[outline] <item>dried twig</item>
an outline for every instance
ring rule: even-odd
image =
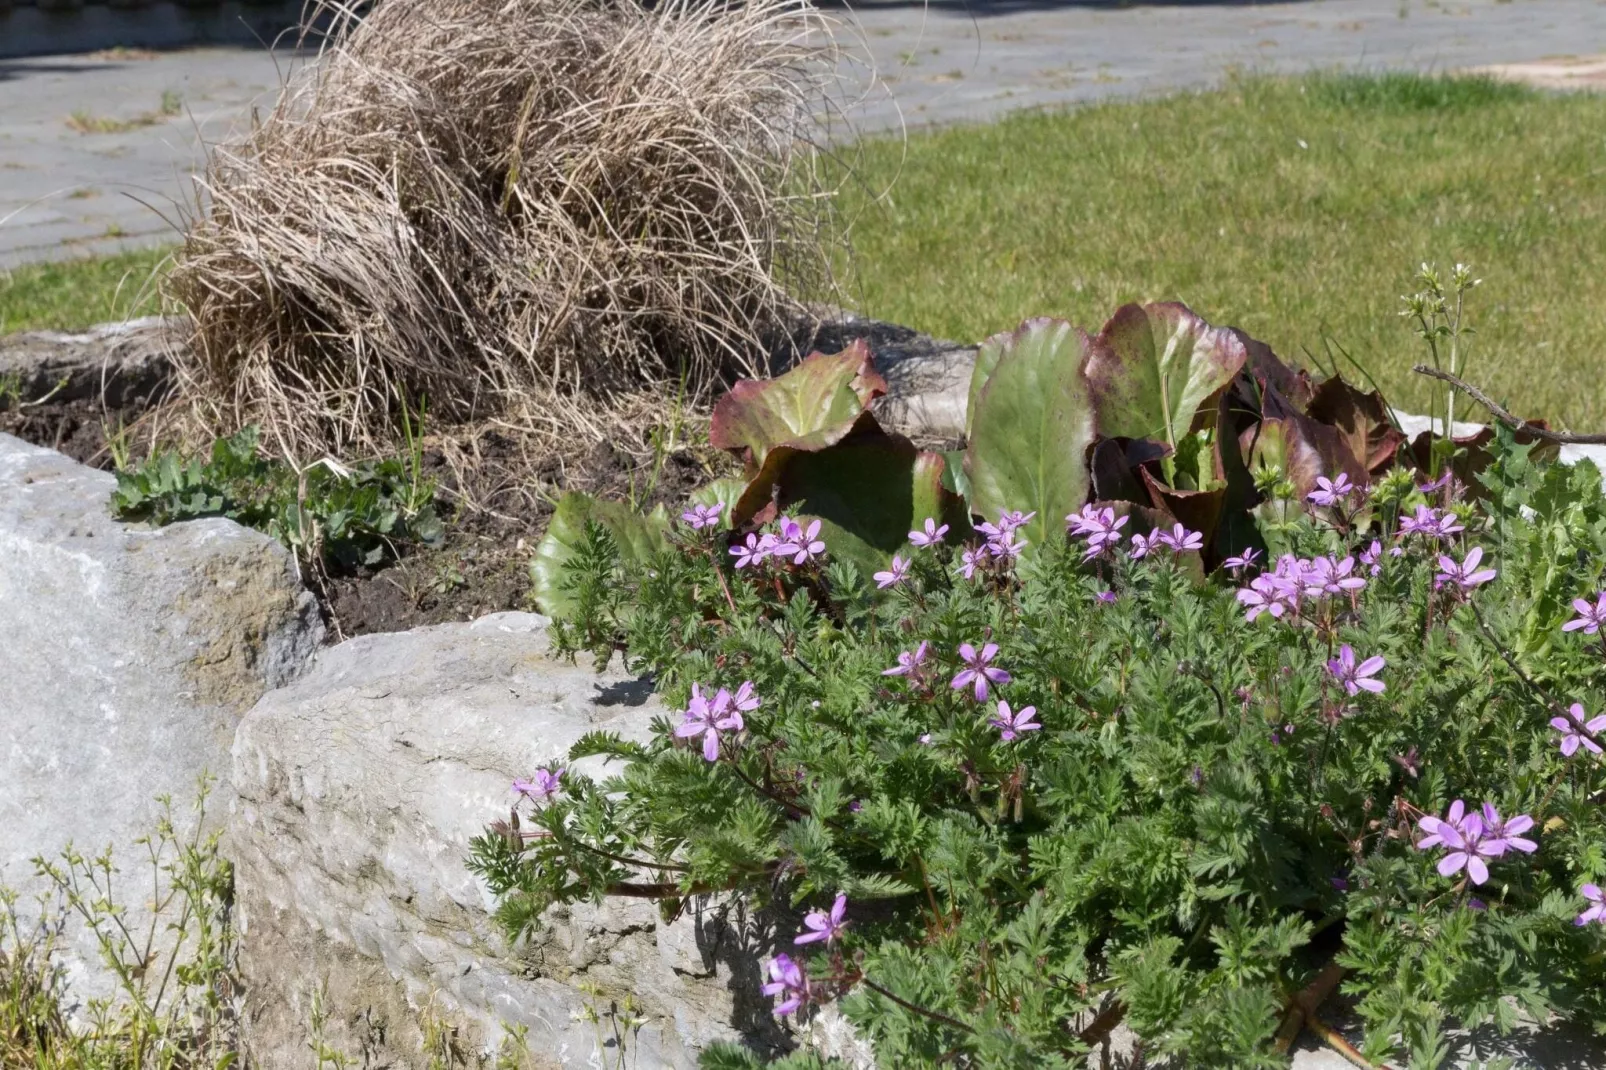
[[[1464,393],[1483,406],[1499,421],[1516,431],[1526,433],[1543,440],[1563,444],[1594,445],[1606,445],[1606,434],[1576,434],[1552,431],[1532,424],[1514,415],[1494,401],[1483,391],[1455,376],[1424,364],[1416,364],[1412,370],[1416,373],[1445,382]]]

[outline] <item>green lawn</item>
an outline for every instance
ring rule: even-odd
[[[1398,310],[1420,261],[1469,261],[1484,279],[1472,313],[1479,330],[1469,375],[1525,412],[1581,429],[1606,430],[1606,97],[1543,94],[1483,81],[1396,77],[1322,76],[1298,80],[1242,80],[1218,91],[1044,113],[863,143],[842,205],[857,254],[843,278],[864,312],[952,338],[975,340],[1033,315],[1063,315],[1093,330],[1125,300],[1180,299],[1214,322],[1240,326],[1294,359],[1342,348],[1375,372],[1396,405],[1425,412],[1428,388],[1407,370],[1421,354]],[[104,259],[0,272],[0,329],[69,328],[153,309],[133,300],[163,254],[142,252]]]
[[[45,329],[68,330],[157,312],[152,276],[169,254],[169,250],[141,250],[114,255],[24,266],[0,272],[0,334],[16,331]]]
[[[1516,403],[1520,411],[1583,429],[1606,428],[1606,97],[1547,95],[1486,82],[1329,76],[1295,81],[1244,80],[1219,91],[1048,114],[1025,113],[993,125],[954,128],[865,144],[858,186],[847,201],[856,254],[849,280],[864,312],[956,339],[974,340],[1035,315],[1061,315],[1094,331],[1121,302],[1178,298],[1215,323],[1240,326],[1293,358],[1335,341],[1374,371],[1395,405],[1426,412],[1427,386],[1408,369],[1421,353],[1398,309],[1420,261],[1471,262],[1483,279],[1472,313],[1479,332],[1468,377]]]

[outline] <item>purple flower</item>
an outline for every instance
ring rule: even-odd
[[[1362,577],[1353,575],[1355,561],[1353,557],[1347,556],[1340,561],[1328,556],[1311,559],[1307,562],[1301,562],[1306,595],[1315,598],[1342,594],[1363,589],[1367,581]]]
[[[1476,570],[1483,556],[1482,547],[1474,547],[1467,553],[1463,562],[1457,563],[1447,555],[1440,555],[1438,559],[1440,571],[1435,577],[1435,589],[1447,583],[1452,583],[1464,590],[1470,590],[1495,578],[1498,572],[1493,569]]]
[[[1133,534],[1128,554],[1129,558],[1133,560],[1140,560],[1158,547],[1161,543],[1162,536],[1158,529],[1154,527],[1147,535]]]
[[[1297,588],[1293,592],[1277,577],[1264,574],[1255,578],[1247,588],[1239,589],[1236,593],[1237,601],[1246,608],[1246,620],[1252,622],[1263,614],[1268,614],[1274,618],[1280,619],[1291,609],[1296,607]]]
[[[1413,517],[1402,518],[1399,531],[1400,536],[1416,534],[1431,538],[1446,538],[1465,529],[1452,513],[1441,514],[1439,510],[1418,504],[1415,508]]]
[[[935,519],[927,517],[924,522],[922,531],[912,531],[908,533],[909,540],[917,549],[938,545],[950,528],[947,524],[938,525]]]
[[[979,652],[971,643],[963,643],[957,648],[964,667],[951,681],[951,687],[957,690],[973,684],[976,702],[986,701],[990,683],[1001,685],[1010,682],[1011,676],[1005,671],[989,664],[1000,649],[995,643],[986,643]]]
[[[541,801],[549,799],[561,790],[560,781],[565,771],[561,766],[550,770],[545,768],[537,769],[530,780],[516,779],[511,786],[513,792],[532,801]]]
[[[702,737],[702,752],[706,761],[718,761],[721,732],[741,732],[745,726],[740,711],[733,708],[734,700],[728,690],[722,688],[711,698],[703,695],[699,684],[694,683],[687,710],[683,711],[684,722],[675,728],[674,735],[678,738]],[[756,708],[758,701],[753,695],[749,684],[742,689],[747,694],[748,709]]]
[[[777,543],[771,551],[778,556],[793,556],[793,565],[801,565],[823,555],[826,549],[825,543],[817,538],[822,524],[818,519],[812,521],[805,530],[797,521],[783,517],[780,522],[782,541]]]
[[[1098,592],[1095,596],[1095,600],[1101,604],[1114,604],[1117,600],[1116,592],[1109,590]]]
[[[732,704],[737,711],[744,712],[750,712],[761,707],[762,699],[756,695],[754,686],[751,681],[744,681],[740,686],[733,697]],[[815,702],[814,706],[818,707],[818,702]]]
[[[929,733],[925,733],[918,737],[918,742],[924,746],[930,746],[932,743],[932,735]]]
[[[971,549],[967,549],[962,552],[959,571],[965,580],[971,579],[978,568],[984,565],[987,554],[986,547]]]
[[[889,570],[874,573],[873,577],[876,582],[878,589],[884,589],[895,585],[903,581],[907,575],[911,563],[894,554]]]
[[[778,1017],[794,1013],[810,1000],[809,982],[801,967],[786,954],[782,953],[777,955],[767,968],[770,981],[761,987],[761,992],[767,996],[782,996],[786,997],[775,1007],[773,1014]]]
[[[1226,569],[1236,578],[1241,571],[1254,567],[1262,552],[1252,548],[1247,548],[1239,555],[1229,557],[1222,562],[1222,567]]]
[[[1036,711],[1034,706],[1028,706],[1013,714],[1008,703],[1000,699],[997,705],[997,716],[989,720],[988,724],[999,729],[1001,740],[1005,742],[1012,742],[1021,733],[1040,730],[1041,724],[1033,720]]]
[[[744,542],[730,548],[729,552],[738,558],[734,566],[740,569],[752,564],[760,564],[775,551],[777,541],[774,535],[766,534],[760,536],[755,533],[749,533]]]
[[[1160,542],[1176,553],[1182,553],[1202,550],[1202,533],[1188,530],[1184,525],[1177,522],[1169,532],[1160,533],[1159,538]]]
[[[1128,516],[1116,517],[1113,508],[1097,509],[1091,505],[1086,505],[1080,512],[1068,515],[1066,519],[1073,536],[1088,538],[1088,547],[1083,560],[1094,558],[1117,546],[1123,537],[1119,530],[1128,523]]]
[[[1379,576],[1382,570],[1379,562],[1382,554],[1382,547],[1380,542],[1374,539],[1368,548],[1359,555],[1360,562],[1369,568],[1372,576]]]
[[[1572,605],[1579,616],[1563,625],[1562,630],[1566,632],[1582,630],[1589,635],[1595,635],[1606,620],[1606,590],[1598,594],[1596,603],[1592,605],[1587,599],[1580,598],[1573,600]]]
[[[1571,720],[1558,716],[1550,720],[1551,727],[1564,735],[1560,747],[1562,755],[1570,757],[1582,746],[1592,753],[1601,754],[1603,750],[1592,737],[1606,730],[1606,713],[1585,721],[1586,712],[1581,703],[1573,703],[1567,711]]]
[[[985,522],[976,526],[976,530],[980,531],[991,540],[1022,527],[1035,517],[1035,511],[1028,513],[1017,511],[1001,510],[999,519],[996,524]]]
[[[844,918],[848,900],[845,894],[839,893],[829,913],[822,911],[812,911],[804,917],[804,924],[809,931],[800,934],[794,940],[794,945],[802,945],[815,942],[824,941],[829,945],[835,942],[842,934],[846,927]]]
[[[1583,926],[1596,921],[1606,924],[1606,896],[1598,886],[1592,883],[1586,883],[1581,886],[1580,893],[1586,900],[1593,905],[1585,909],[1575,920],[1575,925]]]
[[[1538,845],[1531,839],[1524,838],[1520,835],[1532,828],[1535,823],[1530,816],[1523,814],[1517,815],[1507,820],[1502,819],[1494,805],[1486,801],[1482,806],[1483,843],[1484,853],[1497,857],[1510,848],[1530,854],[1538,850]]]
[[[723,514],[723,506],[715,505],[693,505],[681,514],[681,520],[695,530],[700,530],[706,527],[715,527],[721,522]]]
[[[1015,528],[1005,527],[988,539],[983,549],[989,555],[1000,560],[1017,558],[1028,544],[1027,540],[1021,539],[1017,541]]]
[[[898,654],[898,666],[881,671],[883,676],[890,676],[909,675],[914,673],[922,666],[926,659],[930,645],[929,641],[922,641],[913,652],[904,651]]]
[[[1307,494],[1307,500],[1318,506],[1327,507],[1334,506],[1348,497],[1355,489],[1347,474],[1341,472],[1334,481],[1324,477],[1317,477],[1317,489]]]
[[[1329,671],[1344,688],[1349,696],[1354,697],[1362,690],[1379,694],[1385,690],[1385,683],[1373,677],[1385,666],[1385,660],[1380,656],[1373,656],[1357,664],[1354,651],[1349,644],[1342,644],[1337,658],[1331,659],[1327,664]]]
[[[1438,479],[1418,486],[1418,490],[1425,495],[1430,495],[1448,486],[1453,478],[1451,470],[1447,468]]]
[[[1436,866],[1440,875],[1448,877],[1464,869],[1474,885],[1488,881],[1487,860],[1500,857],[1509,845],[1507,841],[1497,838],[1486,838],[1483,818],[1477,813],[1466,814],[1464,801],[1456,800],[1443,820],[1427,814],[1420,819],[1419,826],[1430,834],[1416,844],[1419,851],[1442,845],[1448,852]]]

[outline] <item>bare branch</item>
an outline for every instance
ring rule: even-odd
[[[1500,422],[1516,431],[1528,433],[1542,440],[1564,444],[1593,445],[1606,445],[1606,434],[1583,435],[1552,431],[1532,424],[1514,415],[1494,401],[1483,391],[1455,376],[1424,364],[1418,364],[1413,367],[1413,372],[1445,382],[1464,393],[1487,409]]]

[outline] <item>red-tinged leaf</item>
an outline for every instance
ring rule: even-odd
[[[1122,500],[1137,503],[1147,503],[1152,500],[1138,471],[1140,466],[1160,460],[1173,452],[1169,446],[1147,440],[1121,437],[1101,440],[1093,450],[1090,463],[1093,497],[1103,500]]]
[[[1353,456],[1370,474],[1378,475],[1393,465],[1398,449],[1406,438],[1393,424],[1382,395],[1377,392],[1363,393],[1338,376],[1323,381],[1315,390],[1306,408],[1306,414],[1314,421],[1334,427]]]
[[[1146,438],[1175,444],[1195,426],[1196,419],[1214,420],[1216,397],[1230,385],[1249,358],[1239,332],[1213,327],[1183,305],[1174,303],[1123,306],[1109,321],[1091,347],[1086,372],[1100,434],[1110,437]]]
[[[1291,367],[1279,358],[1269,345],[1234,329],[1247,354],[1245,370],[1254,382],[1254,389],[1247,391],[1251,396],[1244,399],[1252,405],[1258,405],[1257,397],[1268,387],[1276,391],[1293,406],[1296,411],[1304,412],[1316,388],[1307,371]]]
[[[1368,477],[1333,427],[1318,423],[1298,413],[1290,412],[1283,416],[1264,419],[1257,426],[1244,430],[1239,437],[1241,453],[1252,475],[1271,465],[1279,466],[1285,479],[1292,484],[1300,502],[1316,487],[1317,478],[1323,476],[1331,478],[1340,473],[1347,474],[1355,484],[1364,484]]]
[[[1191,530],[1200,532],[1204,538],[1204,557],[1208,559],[1212,556],[1226,495],[1226,487],[1198,491],[1176,490],[1167,486],[1151,472],[1149,468],[1143,467],[1139,471],[1155,506]]]
[[[886,393],[887,383],[875,370],[869,347],[859,339],[842,352],[831,355],[813,353],[789,372],[770,380],[744,380],[736,384],[716,405],[710,427],[710,444],[740,455],[754,472],[770,452],[783,444],[799,450],[820,450],[844,438],[875,399]]]
[[[1467,489],[1469,496],[1479,499],[1485,495],[1485,489],[1477,477],[1494,461],[1487,445],[1494,440],[1494,430],[1488,426],[1472,435],[1454,437],[1457,454],[1451,466],[1456,477]],[[1431,469],[1430,450],[1434,435],[1427,430],[1411,438],[1401,451],[1401,459],[1412,466],[1421,480],[1425,482]],[[1554,462],[1559,455],[1559,445],[1524,431],[1514,435],[1517,445],[1538,444],[1529,456],[1536,463]],[[1544,420],[1534,420],[1529,423],[1542,429],[1549,429]]]

